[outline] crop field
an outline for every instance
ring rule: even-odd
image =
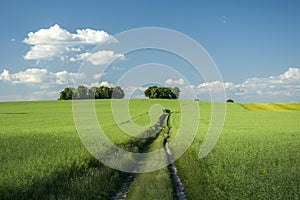
[[[38,101],[34,102],[14,102],[0,103],[0,199],[112,199],[124,189],[127,199],[176,199],[169,173],[167,168],[152,172],[139,174],[135,174],[132,181],[132,174],[114,170],[104,165],[90,155],[81,142],[76,130],[73,118],[71,101]],[[227,104],[227,112],[224,127],[220,138],[214,149],[204,158],[198,158],[199,150],[210,122],[210,103],[200,101],[200,125],[195,139],[187,151],[175,163],[187,199],[300,199],[300,122],[300,104]],[[133,138],[123,132],[116,124],[111,111],[111,100],[95,100],[95,108],[102,128],[110,139],[116,144],[128,150],[138,152],[145,151],[145,146],[149,144],[143,140]],[[152,106],[157,104],[172,111],[169,120],[171,140],[175,136],[180,126],[181,114],[178,100],[154,100],[138,99],[130,101],[129,107],[132,120],[139,125],[149,127],[157,122],[149,118],[149,111]],[[152,151],[163,147],[166,136],[166,126],[154,141],[150,143],[147,151]],[[129,119],[124,119],[122,123],[126,123]],[[125,182],[131,183],[124,187]]]
[[[243,104],[243,108],[244,107],[247,109],[254,111],[266,111],[283,112],[289,112],[287,111],[294,112],[299,112],[300,110],[300,103],[279,103],[275,104],[275,103],[270,104],[266,103],[258,103],[256,104]]]

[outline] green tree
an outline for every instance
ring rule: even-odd
[[[73,92],[74,88],[68,87],[66,88],[62,91],[61,90],[59,100],[71,100],[73,95]]]
[[[94,87],[88,88],[85,86],[79,85],[76,89],[72,88],[65,88],[62,92],[61,90],[59,100],[68,100],[73,98],[74,99],[108,99],[115,98],[119,99],[124,98],[125,94],[121,87],[118,86],[114,87],[108,87],[104,86],[98,87]]]
[[[174,88],[168,87],[163,87],[151,86],[147,88],[144,93],[146,97],[149,97],[151,99],[159,98],[160,99],[177,99],[179,96],[180,91],[179,88],[175,87]]]
[[[75,94],[77,95],[75,95],[77,99],[87,99],[88,97],[88,88],[85,86],[81,85],[77,87],[75,91]]]
[[[97,97],[96,96],[97,87],[90,87],[92,88],[88,89],[88,97],[89,99],[93,99]]]
[[[151,99],[157,98],[159,97],[159,93],[158,88],[157,86],[151,86],[147,88],[144,93],[146,97],[149,97]]]
[[[117,86],[114,88],[113,89],[113,90],[111,98],[117,99],[121,99],[124,98],[125,95],[123,89],[122,91],[121,87]]]
[[[111,98],[112,90],[111,88],[104,86],[102,86],[96,89],[96,93],[95,98],[98,99],[109,99]]]
[[[172,92],[175,96],[176,99],[180,98],[179,97],[180,91],[178,87],[174,87],[173,89],[172,87]]]

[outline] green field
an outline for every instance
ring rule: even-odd
[[[188,199],[300,199],[300,122],[300,104],[227,104],[227,113],[223,132],[217,144],[213,150],[207,157],[200,159],[198,155],[200,147],[210,122],[210,103],[200,101],[200,126],[193,144],[180,159],[175,162],[180,177]],[[108,199],[114,196],[128,179],[129,174],[115,170],[107,167],[91,156],[82,144],[76,131],[73,119],[71,101],[38,101],[36,102],[16,102],[0,103],[0,199]],[[144,174],[138,174],[128,193],[128,199],[174,199],[172,188],[166,168],[161,170]],[[137,152],[142,151],[144,143],[130,137],[122,132],[115,123],[111,113],[110,100],[97,100],[95,105],[98,117],[105,132],[112,141],[122,147]],[[149,108],[156,103],[172,111],[170,122],[172,127],[171,138],[175,136],[179,127],[181,115],[178,100],[147,100],[130,100],[130,112],[133,120],[142,126],[153,124],[148,115]],[[163,133],[150,145],[150,150],[162,147],[164,137]]]

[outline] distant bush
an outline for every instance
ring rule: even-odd
[[[62,100],[79,99],[120,99],[124,98],[124,91],[119,86],[113,87],[107,87],[103,86],[99,87],[94,87],[88,88],[85,86],[80,85],[82,86],[78,86],[75,90],[75,88],[68,87],[64,89],[64,90],[60,92],[60,96],[58,100]]]
[[[235,100],[229,99],[225,102],[230,103],[234,103],[234,101]]]

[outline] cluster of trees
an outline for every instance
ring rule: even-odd
[[[104,86],[98,87],[93,87],[89,88],[81,85],[76,88],[68,87],[64,88],[64,90],[60,92],[60,96],[58,100],[84,99],[119,99],[124,98],[125,94],[121,87],[118,86],[114,87],[108,87]],[[151,99],[178,99],[180,91],[178,87],[167,87],[149,86],[144,92],[145,96],[150,98]]]
[[[78,86],[75,90],[75,88],[68,87],[61,91],[60,94],[59,100],[63,100],[80,99],[112,99],[110,98],[120,99],[124,97],[124,92],[119,86],[113,87],[108,87],[104,86],[98,87],[93,87],[89,88],[81,85],[82,86]]]
[[[149,97],[151,99],[178,99],[180,91],[178,87],[170,88],[172,87],[163,87],[151,86],[147,88],[144,93],[146,97]]]

